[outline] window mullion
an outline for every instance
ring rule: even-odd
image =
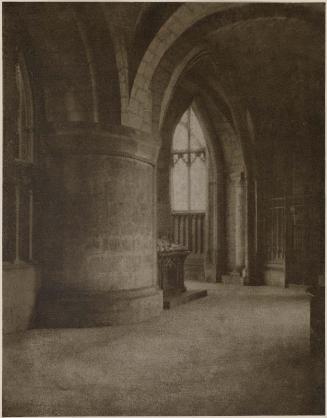
[[[191,171],[190,173],[191,167],[191,148],[190,144],[191,138],[190,125],[190,121],[191,111],[189,107],[188,112],[188,155],[187,174],[188,175],[187,182],[187,187],[188,207],[189,212],[191,209]]]

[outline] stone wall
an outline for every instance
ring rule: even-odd
[[[3,265],[2,278],[2,290],[3,312],[3,331],[5,334],[23,331],[34,327],[35,313],[35,305],[40,285],[40,275],[37,267],[30,265],[11,265],[6,263]]]

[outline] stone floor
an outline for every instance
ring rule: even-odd
[[[209,296],[163,312],[160,317],[137,325],[90,329],[38,330],[4,337],[3,368],[3,416],[144,415],[274,415],[323,414],[323,404],[320,398],[323,367],[311,359],[309,353],[309,301],[302,287],[286,289],[266,287],[245,287],[217,284],[205,284]],[[204,283],[187,283],[188,288],[203,287]]]

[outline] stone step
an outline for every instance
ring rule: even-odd
[[[207,296],[207,292],[206,288],[201,290],[186,290],[185,292],[177,294],[168,295],[164,296],[164,309],[169,309],[188,302]]]

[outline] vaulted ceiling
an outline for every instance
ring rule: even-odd
[[[5,4],[5,19],[11,15],[10,26],[15,22],[13,32],[22,34],[22,43],[28,42],[27,54],[31,55],[32,81],[42,91],[47,121],[89,121],[113,124],[124,123],[124,113],[131,103],[136,111],[142,112],[140,119],[149,112],[148,103],[153,105],[152,113],[153,127],[159,120],[163,102],[168,84],[177,67],[185,61],[184,68],[176,79],[171,91],[172,98],[178,86],[193,85],[191,91],[201,96],[213,113],[215,108],[233,125],[233,106],[237,105],[251,115],[257,142],[264,142],[265,138],[278,137],[282,139],[304,135],[320,135],[324,120],[324,4],[297,4],[195,3],[185,8],[185,3],[9,3]],[[206,56],[193,61],[187,58],[197,48],[206,50]],[[158,55],[149,60],[150,45],[162,45]],[[149,81],[143,86],[141,81],[147,77]],[[126,118],[130,127],[134,124]]]

